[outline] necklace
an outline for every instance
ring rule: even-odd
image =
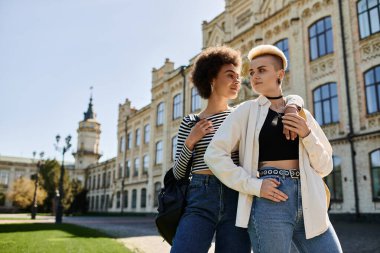
[[[280,96],[274,97],[266,96],[267,99],[279,99],[283,97],[282,93]]]
[[[282,118],[281,112],[280,114],[278,111],[272,109],[272,111],[274,111],[277,115],[273,118],[272,123],[271,121],[272,126],[277,126],[278,124],[279,119],[283,119]],[[281,109],[280,111],[282,111],[282,110],[285,106],[285,102],[283,99],[283,106],[279,108],[275,108],[278,109],[282,108]]]

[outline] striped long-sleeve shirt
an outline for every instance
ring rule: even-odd
[[[174,175],[177,179],[183,178],[185,176],[187,165],[193,154],[192,170],[191,168],[192,173],[195,171],[208,170],[208,166],[204,163],[204,154],[211,140],[221,124],[230,113],[232,109],[227,110],[222,112],[220,112],[205,118],[212,122],[215,132],[206,134],[200,141],[198,141],[194,147],[193,151],[189,150],[184,144],[195,122],[191,120],[190,115],[184,117],[180,125],[178,133],[177,146],[174,165],[173,169]],[[230,155],[235,164],[239,165],[239,155],[238,151],[235,152]]]

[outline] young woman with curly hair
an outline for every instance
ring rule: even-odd
[[[188,161],[193,157],[191,182],[188,190],[187,205],[176,232],[171,250],[172,253],[194,252],[199,253],[208,252],[215,234],[215,252],[241,253],[250,252],[250,241],[246,228],[235,227],[235,223],[237,207],[238,193],[222,184],[213,174],[205,163],[203,158],[205,151],[218,128],[233,109],[228,105],[228,101],[237,97],[240,87],[241,56],[239,52],[226,46],[206,48],[197,58],[192,71],[192,81],[200,96],[208,101],[205,109],[198,114],[200,121],[193,126],[189,116],[184,117],[179,128],[177,147],[173,172],[177,179],[184,178]],[[229,154],[235,163],[239,165],[239,153],[237,151]],[[297,95],[289,99],[289,104],[303,103]],[[290,110],[295,107],[289,107]]]

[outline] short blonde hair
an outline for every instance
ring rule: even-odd
[[[284,53],[278,48],[272,45],[260,45],[251,49],[249,53],[248,54],[248,59],[251,61],[256,58],[260,56],[269,55],[275,56],[280,59],[282,60],[282,66],[285,71],[286,69],[288,64],[287,63],[287,59]]]

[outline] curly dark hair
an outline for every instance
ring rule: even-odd
[[[240,68],[242,63],[241,56],[240,52],[226,46],[217,46],[215,47],[211,47],[204,50],[200,53],[194,63],[191,75],[192,82],[197,89],[200,96],[205,99],[209,98],[211,94],[211,81],[216,77],[223,65],[228,64],[232,64],[236,67]]]

